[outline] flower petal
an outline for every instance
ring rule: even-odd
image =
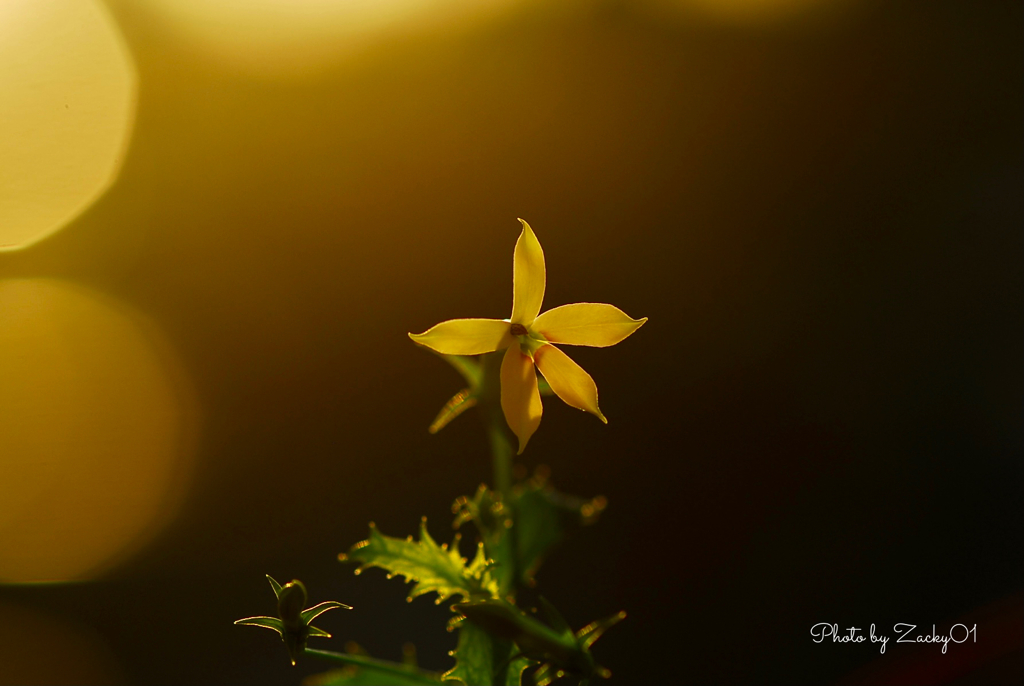
[[[526,221],[519,219],[523,226],[523,230],[517,242],[514,253],[514,271],[513,308],[510,321],[514,324],[530,325],[537,316],[542,304],[546,280],[544,257],[539,241]]]
[[[635,320],[616,307],[608,304],[594,303],[577,303],[556,307],[541,314],[532,324],[531,330],[542,335],[547,340],[555,343],[599,347],[607,347],[618,343],[630,335],[647,321],[647,317]]]
[[[501,404],[507,423],[519,440],[518,454],[522,453],[528,441],[539,425],[542,413],[542,406],[533,361],[521,352],[518,342],[514,342],[508,349],[503,358],[500,375],[501,381]]]
[[[534,357],[537,366],[552,389],[564,402],[573,407],[590,412],[607,424],[607,420],[598,407],[597,387],[591,376],[563,352],[552,345],[544,345],[535,352]]]
[[[455,319],[440,323],[421,334],[408,334],[413,341],[443,354],[454,355],[472,355],[488,353],[508,346],[513,341],[510,331],[510,324],[504,320],[486,319]]]

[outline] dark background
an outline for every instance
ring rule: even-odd
[[[607,426],[552,399],[521,463],[549,465],[558,488],[611,503],[598,525],[577,531],[540,570],[540,587],[576,627],[624,608],[630,615],[593,650],[618,683],[831,682],[878,658],[874,647],[811,643],[811,624],[948,626],[991,602],[1009,610],[1014,636],[980,622],[978,644],[1009,645],[1015,666],[996,673],[1020,682],[1020,617],[1012,595],[1021,589],[1022,317],[1024,71],[1021,2],[859,3],[839,15],[760,26],[671,17],[625,2],[521,5],[468,29],[406,34],[312,79],[285,82],[242,76],[183,48],[132,3],[111,4],[138,64],[140,91],[134,138],[117,185],[71,226],[28,251],[0,256],[3,274],[71,279],[130,303],[158,323],[187,367],[202,409],[196,472],[179,518],[141,553],[90,583],[0,588],[0,599],[81,626],[108,646],[124,683],[290,684],[327,667],[307,659],[292,669],[273,634],[231,626],[238,617],[274,612],[264,574],[305,580],[314,601],[341,599],[357,609],[325,615],[319,624],[336,637],[317,646],[333,650],[354,639],[376,656],[398,660],[403,642],[415,642],[423,667],[446,670],[455,637],[442,631],[447,612],[423,598],[407,605],[402,584],[373,571],[356,578],[335,556],[365,536],[371,519],[390,536],[410,535],[425,514],[437,539],[449,539],[450,502],[490,478],[486,436],[473,415],[430,437],[425,427],[461,381],[444,363],[412,345],[405,334],[457,316],[507,317],[511,304],[511,258],[521,216],[531,223],[547,252],[547,307],[578,301],[610,302],[649,323],[613,349],[568,351],[598,381]]]

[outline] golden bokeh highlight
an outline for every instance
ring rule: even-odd
[[[440,3],[428,0],[149,0],[157,15],[180,37],[229,68],[273,78],[286,78],[318,72],[383,38],[410,31],[429,31],[444,27],[451,28],[456,22],[479,20],[510,4],[510,0],[458,0]]]
[[[114,182],[122,163],[133,124],[137,85],[135,68],[121,36],[105,6],[92,0],[3,0],[0,4],[0,208],[0,252],[29,246],[64,226],[100,196]]]
[[[94,576],[139,548],[172,517],[190,472],[196,406],[183,373],[152,324],[110,298],[70,283],[44,279],[0,280],[0,311],[5,319],[0,331],[0,511],[0,583],[29,583],[83,580]]]
[[[78,626],[36,609],[0,603],[0,686],[16,685],[25,686],[48,684],[106,685],[124,683],[124,676],[109,647],[95,632],[84,626]]]

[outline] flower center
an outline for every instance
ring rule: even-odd
[[[514,322],[511,326],[511,334],[515,336],[520,336],[527,335],[528,332],[525,326]]]

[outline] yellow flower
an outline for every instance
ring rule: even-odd
[[[647,318],[635,320],[611,304],[579,303],[560,306],[539,314],[546,284],[544,256],[540,244],[530,226],[520,218],[524,228],[515,246],[514,260],[513,309],[509,320],[485,319],[456,319],[440,323],[421,334],[409,334],[411,339],[440,353],[450,355],[476,355],[507,349],[501,365],[501,405],[508,425],[518,438],[520,455],[540,423],[542,408],[535,367],[539,369],[555,394],[570,406],[589,412],[608,423],[598,406],[596,385],[590,375],[553,344],[607,347],[622,341],[646,322]]]

